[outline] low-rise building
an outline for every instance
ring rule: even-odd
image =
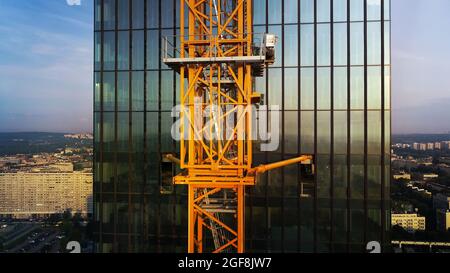
[[[411,233],[415,233],[417,231],[424,231],[426,228],[426,218],[418,215],[419,214],[392,214],[391,217],[392,222],[392,226],[398,225],[407,231]]]
[[[436,212],[436,226],[439,231],[446,231],[450,230],[450,210],[438,209]]]
[[[423,180],[426,181],[427,181],[439,178],[439,175],[438,174],[434,174],[430,173],[432,174],[423,174]]]
[[[404,180],[409,180],[407,181],[411,180],[411,174],[403,172],[404,173],[394,174],[393,176],[394,180],[399,180],[403,179]]]

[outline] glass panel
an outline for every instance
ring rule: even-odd
[[[133,111],[144,111],[144,72],[133,72],[132,75],[132,107]]]
[[[351,31],[350,35],[351,39],[350,49],[351,55],[350,57],[351,61],[351,65],[363,65],[364,63],[364,23],[351,23]]]
[[[101,73],[97,72],[95,72],[94,75],[94,111],[101,111]]]
[[[318,66],[329,66],[331,62],[331,52],[330,47],[331,49],[330,32],[330,25],[328,24],[318,24],[317,27],[317,62]]]
[[[310,68],[302,68],[301,71],[301,87],[300,91],[301,97],[301,110],[313,110],[315,105],[314,88],[314,69]]]
[[[364,154],[364,112],[362,111],[351,111],[351,137],[350,135],[351,143],[351,153],[354,154]]]
[[[269,99],[268,104],[277,106],[282,107],[282,94],[281,96],[282,88],[282,84],[281,69],[269,69],[268,73],[269,77],[269,89],[268,91],[269,95]]]
[[[129,31],[119,31],[118,34],[118,69],[121,70],[129,70]]]
[[[381,122],[381,112],[379,111],[368,111],[368,154],[375,155],[381,155],[381,131],[382,127]]]
[[[348,116],[348,112],[346,111],[335,111],[334,114],[334,153],[337,154],[347,154],[347,142],[348,128],[347,124]]]
[[[94,5],[94,17],[95,25],[94,29],[96,30],[100,30],[101,28],[101,8],[102,8],[101,4],[101,0],[95,0]]]
[[[266,1],[253,1],[253,5],[254,11],[253,15],[254,24],[265,24],[266,22]]]
[[[337,22],[347,21],[347,0],[333,0],[333,13],[334,21]]]
[[[282,13],[282,1],[278,0],[268,0],[268,12],[269,10],[268,17],[268,23],[271,24],[279,24],[281,23]]]
[[[367,59],[368,65],[380,65],[381,63],[381,49],[382,45],[381,40],[381,24],[378,22],[370,22],[368,23],[367,24]]]
[[[330,156],[328,155],[321,155],[317,156],[317,186],[318,198],[330,198],[330,171],[331,173],[330,164]]]
[[[301,153],[308,154],[313,154],[314,152],[314,128],[315,130],[314,121],[314,112],[310,111],[302,111],[301,114],[301,132],[300,130],[301,138],[301,144],[300,142],[301,148]]]
[[[95,43],[94,50],[94,70],[97,71],[101,70],[101,41],[101,32],[95,32],[94,37],[94,45]]]
[[[121,1],[119,0],[118,3],[118,28],[121,29],[129,29],[130,27],[129,22],[130,24],[129,13],[129,9],[130,1]]]
[[[335,155],[334,158],[333,184],[334,188],[334,197],[340,199],[346,199],[347,195],[347,156],[345,155]]]
[[[114,140],[115,132],[115,117],[114,113],[102,113],[103,117],[103,152],[107,154],[108,156],[102,160],[109,162],[113,160],[112,154],[115,150]],[[112,168],[105,168],[105,165],[108,167],[111,167],[111,164],[105,164],[103,170],[103,182],[109,183],[113,181],[114,177],[114,173]],[[104,169],[111,169],[109,171]]]
[[[159,0],[147,0],[147,27],[150,28],[157,28],[159,23]]]
[[[140,29],[144,28],[144,0],[133,0],[132,3],[132,18],[133,28],[136,29]]]
[[[162,12],[161,17],[162,25],[160,25],[164,28],[169,28],[174,27],[174,0],[163,0],[165,1],[161,1],[161,12]]]
[[[354,199],[364,199],[364,156],[360,155],[352,155],[351,158],[351,174],[350,178],[351,192],[351,198]]]
[[[334,70],[334,109],[339,110],[347,110],[348,104],[348,95],[347,74],[347,68],[345,67],[335,67]]]
[[[350,17],[351,21],[363,21],[364,19],[364,1],[366,0],[349,0],[350,2]]]
[[[104,32],[104,42],[103,46],[104,62],[104,70],[114,70],[115,66],[115,33],[113,32]]]
[[[381,0],[367,0],[367,20],[381,20]]]
[[[391,1],[389,0],[384,0],[384,14],[385,18],[383,19],[388,20],[392,19],[390,17],[391,10],[390,12],[391,8]]]
[[[150,111],[157,111],[159,107],[158,102],[159,97],[158,92],[158,78],[159,72],[155,71],[151,71],[147,72],[147,110]]]
[[[331,81],[330,68],[318,68],[317,71],[317,104],[318,110],[330,110],[331,108]]]
[[[381,198],[381,190],[382,192],[381,183],[381,156],[368,156],[368,174],[367,172],[368,180],[368,190],[369,200],[380,200]]]
[[[384,74],[385,79],[385,91],[384,89],[385,95],[385,109],[390,109],[391,107],[391,71],[390,67],[385,66],[385,76]]]
[[[285,93],[284,110],[297,110],[298,108],[298,69],[296,68],[286,68],[285,71],[285,85],[284,89]]]
[[[115,0],[104,0],[103,7],[104,15],[104,30],[111,30],[115,29]]]
[[[296,111],[286,111],[285,114],[284,128],[285,130],[284,134],[285,139],[284,140],[284,149],[285,153],[296,154],[298,153],[298,133],[299,135],[298,128],[298,112]],[[285,181],[287,181],[286,178]]]
[[[391,46],[390,27],[390,22],[385,22],[384,25],[384,43],[385,57],[384,55],[385,61],[384,59],[385,64],[391,64]]]
[[[354,109],[364,109],[364,68],[362,67],[352,67],[351,70],[351,108]]]
[[[314,26],[312,25],[302,25],[300,26],[301,38],[300,48],[301,54],[301,65],[304,66],[314,66],[314,51],[315,53],[314,46]]]
[[[132,65],[134,70],[143,70],[144,68],[144,59],[145,61],[144,54],[145,51],[144,46],[144,31],[133,31],[132,34],[133,39],[132,44]]]
[[[287,25],[283,28],[285,28],[284,39],[284,65],[287,66],[298,66],[298,25]]]
[[[298,0],[284,0],[284,23],[297,23],[298,21]],[[255,1],[258,2],[265,2],[263,1]]]
[[[314,0],[301,0],[300,3],[300,13],[301,11],[300,17],[301,23],[310,23],[314,22]]]
[[[347,24],[345,23],[338,23],[334,24],[333,36],[334,58],[334,65],[347,65]]]
[[[106,111],[114,111],[115,107],[115,73],[113,72],[104,72],[103,79],[103,110]]]
[[[331,15],[330,11],[331,5],[330,0],[316,0],[317,2],[317,22],[330,22],[330,15]]]
[[[129,72],[118,72],[118,111],[129,111]]]
[[[162,111],[171,111],[173,106],[174,95],[173,76],[173,72],[171,71],[162,71],[161,74],[161,103]]]
[[[159,44],[159,31],[157,30],[149,30],[147,33],[147,68],[150,69],[158,69],[159,63],[160,63]]]
[[[367,77],[368,91],[368,109],[376,110],[380,110],[381,108],[381,97],[382,93],[381,86],[381,68],[379,67],[368,67],[367,69],[368,79]]]
[[[318,111],[317,114],[317,149],[319,154],[328,154],[330,153],[331,129],[331,115],[329,111]]]

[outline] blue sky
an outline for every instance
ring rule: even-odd
[[[92,0],[82,0],[82,6],[69,6],[65,0],[0,0],[0,131],[57,131],[61,132],[84,131],[90,131],[92,127],[92,70],[93,52]]]
[[[92,130],[92,53],[93,43],[92,14],[92,0],[81,0],[81,6],[68,6],[66,0],[0,0],[0,131],[52,131],[67,132],[88,131]],[[450,131],[450,36],[448,32],[450,28],[450,0],[392,0],[392,37],[393,87],[392,96],[394,133],[442,133]]]

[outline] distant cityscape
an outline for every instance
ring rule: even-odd
[[[90,219],[92,212],[93,168],[92,164],[93,152],[93,137],[90,133],[69,134],[23,133],[19,134],[0,135],[0,252],[64,252],[66,242],[75,239],[83,243],[84,251],[91,251]],[[392,206],[391,213],[393,251],[420,252],[428,252],[432,247],[438,252],[447,252],[450,248],[450,136],[421,136],[394,136],[392,147],[392,173],[391,194]],[[24,153],[21,146],[15,155],[11,149],[1,149],[8,143],[18,143],[27,145],[31,153]]]
[[[93,150],[92,143],[93,135],[88,133],[76,134],[18,133],[14,134],[0,134],[0,251],[7,252],[64,252],[67,241],[74,239],[84,243],[84,247],[88,249],[90,245],[86,237],[90,217],[92,213],[92,199],[93,183],[92,164]],[[11,149],[10,143],[22,143],[17,148],[17,154]],[[27,146],[31,152],[25,153],[22,146]],[[1,146],[9,148],[1,150]]]
[[[394,136],[392,148],[392,181],[391,185],[392,213],[392,240],[397,241],[407,241],[412,243],[406,247],[412,252],[429,251],[429,247],[433,246],[442,250],[449,250],[450,234],[450,135],[418,135],[416,136]]]

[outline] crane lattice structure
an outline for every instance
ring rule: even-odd
[[[178,163],[183,172],[172,179],[176,185],[188,185],[188,253],[212,252],[217,253],[235,252],[243,253],[245,249],[244,213],[245,209],[245,187],[254,186],[258,174],[273,169],[296,163],[312,162],[312,156],[303,156],[293,159],[254,168],[253,163],[252,123],[254,116],[252,105],[260,103],[261,96],[254,91],[254,77],[262,75],[266,65],[274,64],[275,35],[263,34],[258,44],[252,32],[252,0],[180,0],[180,27],[175,46],[169,42],[169,38],[165,37],[163,62],[180,74],[180,153],[178,158],[174,155],[164,155],[165,159]],[[208,238],[205,231],[210,231]]]

